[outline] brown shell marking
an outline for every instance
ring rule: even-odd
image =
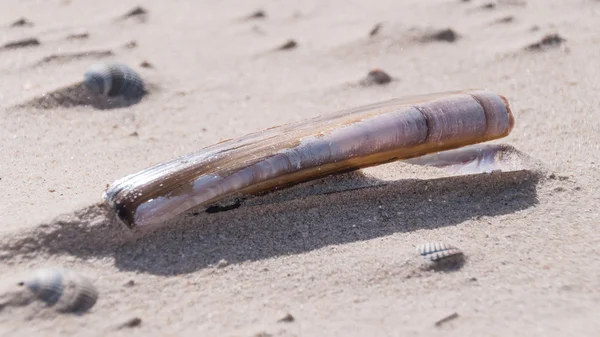
[[[514,125],[514,120],[507,98],[487,90],[466,90],[407,97],[342,111],[336,114],[316,117],[306,121],[280,126],[217,144],[125,177],[112,184],[104,194],[105,200],[121,221],[131,227],[161,223],[197,206],[218,202],[235,194],[252,195],[339,173],[475,144],[508,136]]]

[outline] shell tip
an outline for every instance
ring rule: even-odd
[[[501,99],[505,105],[508,115],[508,120],[509,124],[508,127],[507,134],[511,132],[513,129],[515,124],[515,120],[514,115],[512,111],[511,106],[509,101],[505,96],[501,95],[499,95]]]

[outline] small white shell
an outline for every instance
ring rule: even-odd
[[[24,286],[35,295],[35,297],[53,307],[60,312],[83,312],[88,310],[95,305],[98,295],[96,288],[89,279],[72,271],[55,268],[45,268],[34,271],[32,275],[18,284]]]
[[[441,242],[429,242],[431,243],[420,244],[416,249],[418,254],[422,256],[426,259],[435,262],[448,258],[453,257],[459,257],[463,255],[463,252],[459,249],[451,245]]]
[[[126,98],[139,98],[145,93],[144,84],[140,76],[133,70],[124,64],[118,63],[100,63],[90,66],[84,75],[84,85],[91,91],[95,93],[104,95],[109,97],[122,96]]]

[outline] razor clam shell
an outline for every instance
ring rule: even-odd
[[[98,297],[98,293],[95,287],[89,279],[79,274],[72,271],[58,268],[45,268],[36,270],[27,278],[21,283],[39,299],[60,312],[74,312],[78,313],[86,311],[95,305]]]
[[[125,64],[114,62],[109,63],[100,63],[94,64],[88,68],[84,75],[84,85],[91,91],[97,94],[101,94],[110,97],[122,96],[126,98],[139,98],[145,93],[144,83],[140,75]]]
[[[428,243],[422,244],[416,247],[417,253],[427,260],[435,262],[450,258],[457,258],[463,255],[463,252],[459,249],[453,246],[446,243],[440,242],[432,242]]]
[[[197,206],[213,203],[235,194],[255,194],[357,169],[461,147],[507,136],[513,128],[514,120],[507,99],[493,92],[485,90],[465,90],[407,97],[342,111],[336,114],[316,117],[306,121],[284,125],[223,142],[127,176],[111,184],[104,194],[104,198],[120,220],[131,228],[161,223]]]

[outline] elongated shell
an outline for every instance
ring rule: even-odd
[[[90,66],[84,75],[84,85],[91,91],[95,93],[104,95],[109,97],[122,96],[126,98],[139,98],[145,93],[144,83],[140,76],[134,71],[126,65],[119,63],[99,63]]]
[[[254,194],[356,169],[414,157],[504,137],[512,130],[514,121],[508,102],[504,97],[487,90],[470,90],[408,97],[343,111],[333,115],[317,117],[306,121],[272,128],[236,139],[225,141],[123,178],[110,185],[104,196],[108,204],[122,221],[130,227],[160,223],[192,208],[221,200],[235,194]]]
[[[446,243],[440,242],[431,242],[425,244],[419,245],[416,249],[418,254],[424,258],[430,261],[435,262],[450,258],[457,258],[463,255],[463,252],[459,249],[453,246]]]
[[[83,312],[88,310],[95,305],[98,295],[96,288],[89,279],[72,271],[56,268],[43,268],[33,272],[31,276],[24,280],[21,284],[26,287],[40,300],[55,308],[58,312]]]

